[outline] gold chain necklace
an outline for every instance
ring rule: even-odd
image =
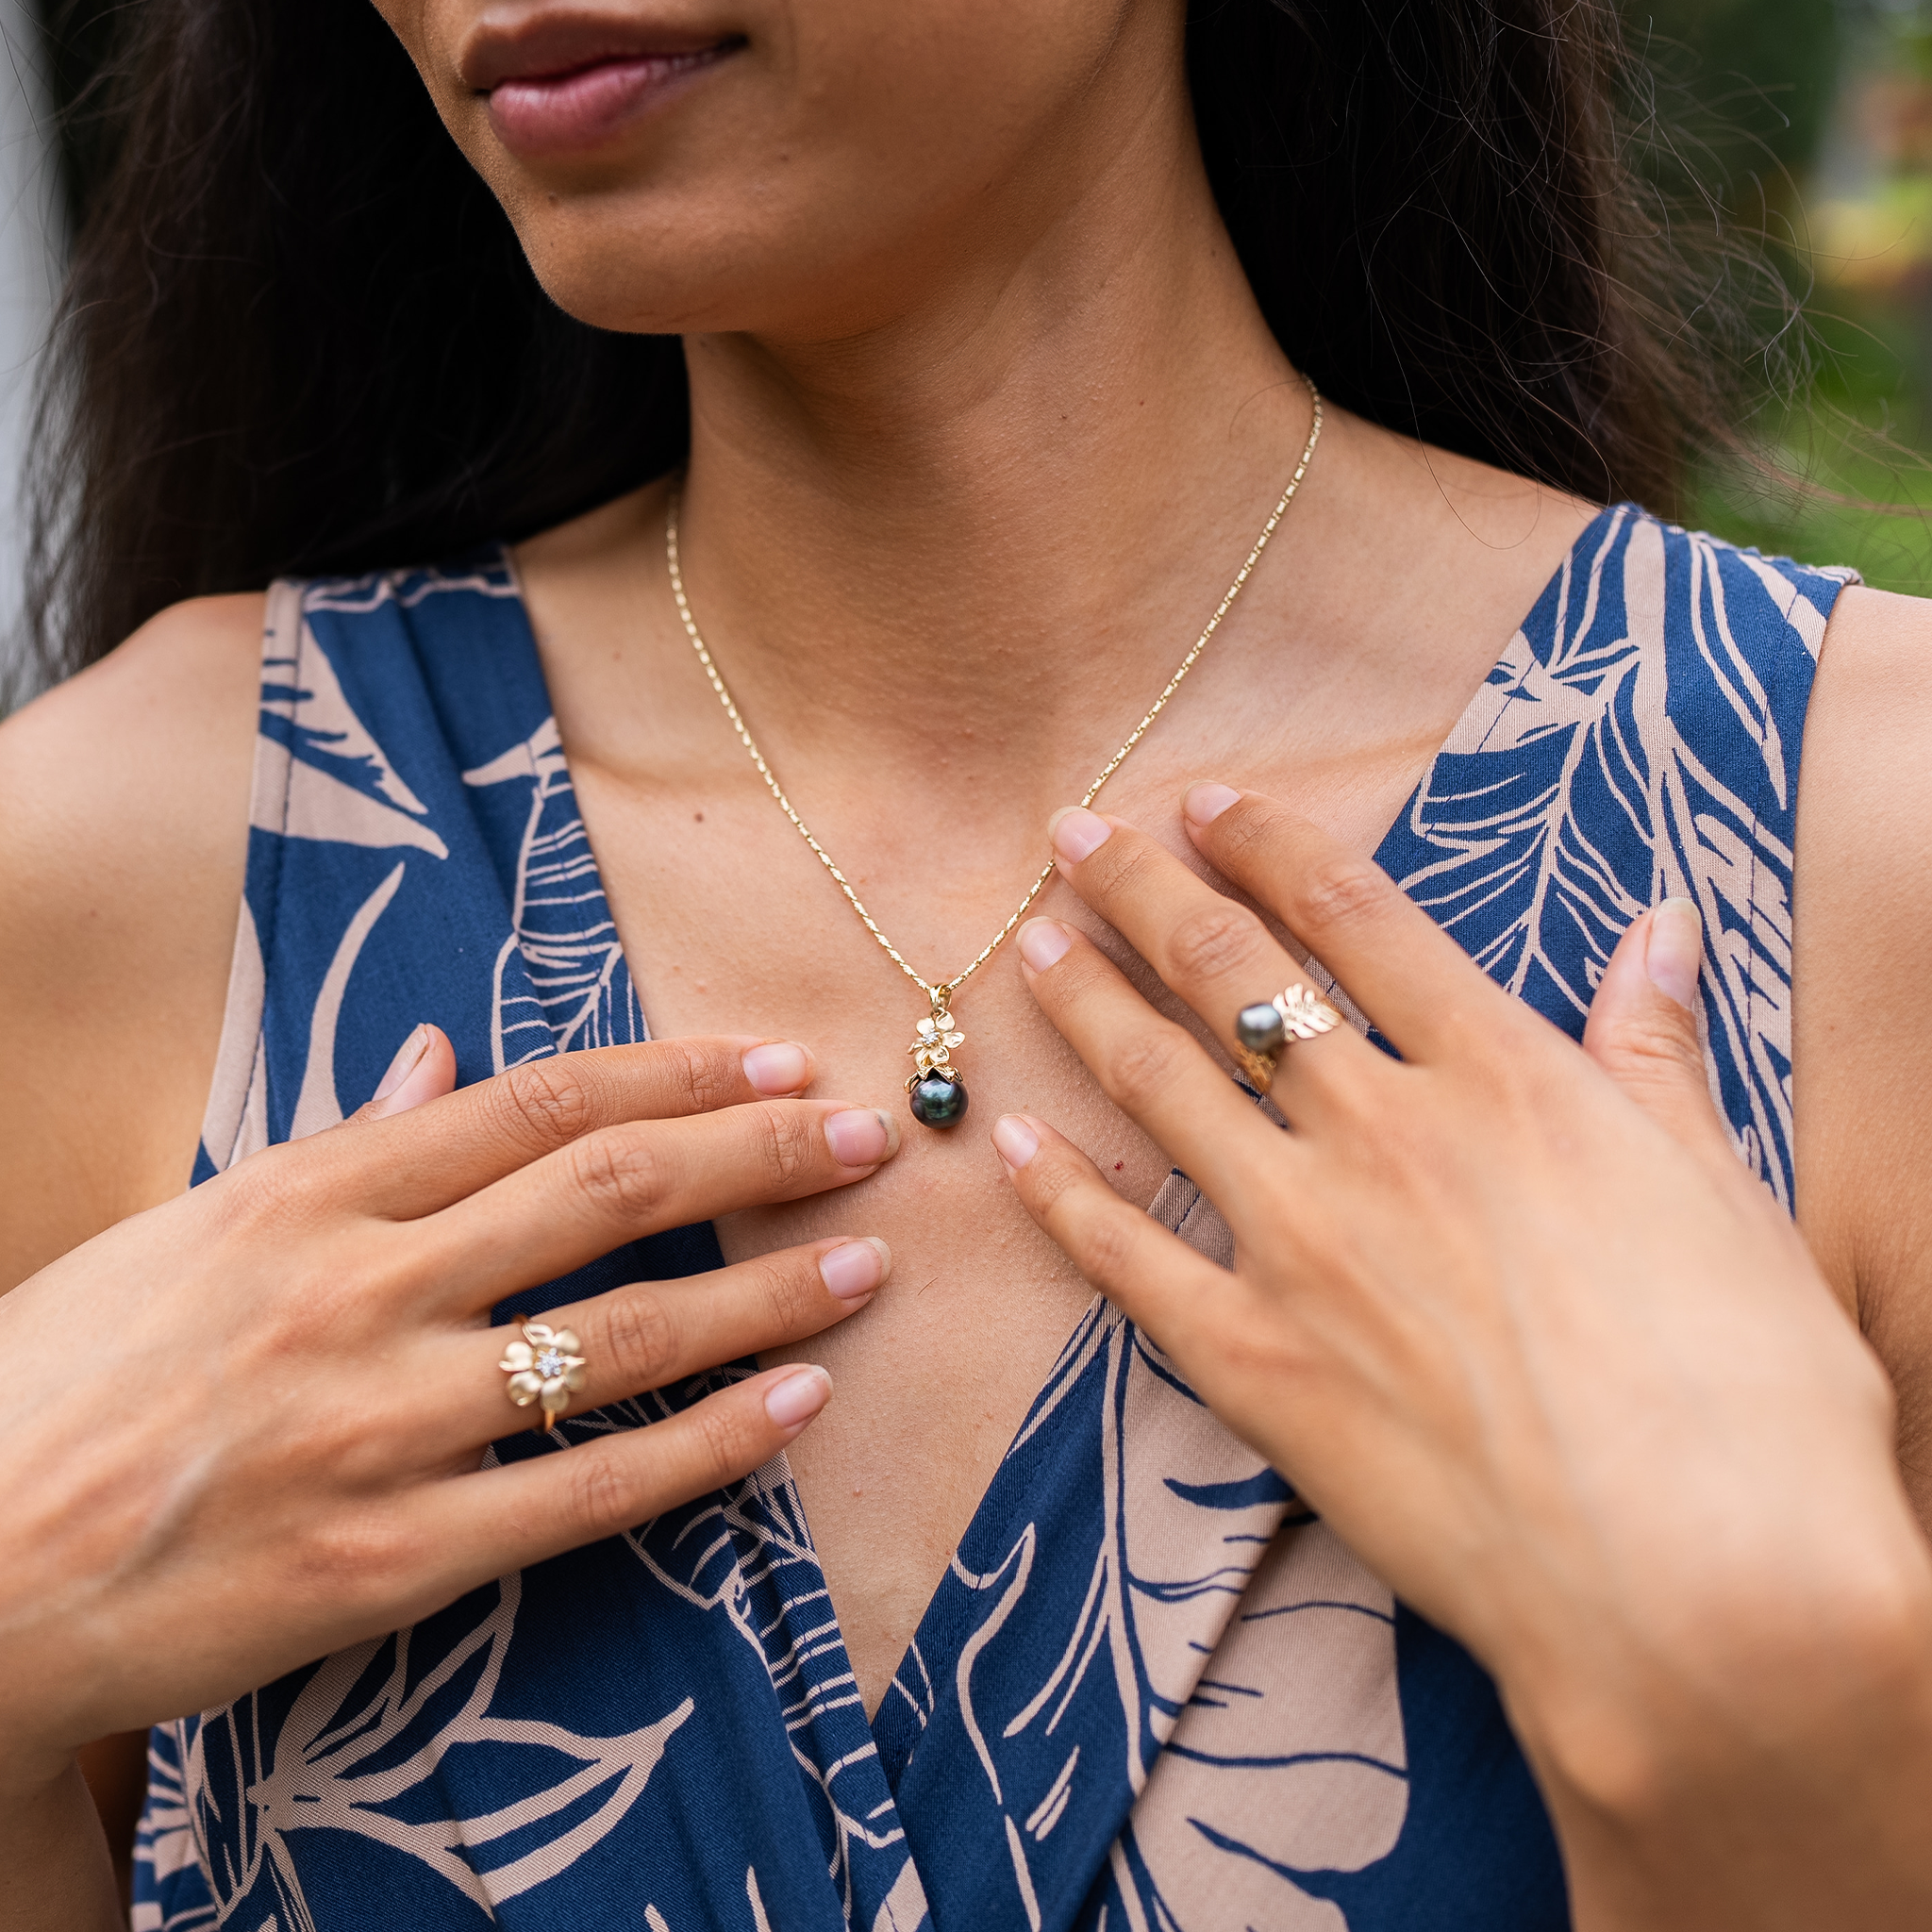
[[[931,1013],[920,1021],[910,1049],[916,1070],[905,1082],[915,1119],[939,1129],[957,1124],[967,1109],[966,1088],[949,1056],[963,1041],[950,1012],[950,997],[988,959],[1018,924],[1054,873],[1056,863],[1049,858],[1004,925],[970,962],[949,979],[935,983],[923,977],[881,930],[838,866],[794,808],[758,747],[695,624],[682,578],[678,542],[679,492],[673,491],[666,516],[666,559],[672,589],[684,629],[730,723],[772,795],[835,882],[865,927],[895,965],[927,995]],[[1293,499],[1309,467],[1323,426],[1323,405],[1311,381],[1312,426],[1292,475],[1220,603],[1158,697],[1081,797],[1080,806],[1088,808],[1132,751],[1172,698],[1225,618]]]

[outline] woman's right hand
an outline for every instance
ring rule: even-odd
[[[258,1154],[185,1195],[116,1224],[0,1298],[0,1354],[10,1382],[0,1430],[9,1500],[0,1544],[0,1778],[18,1792],[58,1780],[84,1741],[217,1705],[318,1657],[419,1620],[486,1581],[625,1528],[754,1470],[796,1436],[830,1395],[823,1370],[801,1366],[758,1373],[652,1426],[484,1469],[486,1445],[541,1415],[511,1407],[498,1358],[514,1331],[489,1325],[491,1305],[650,1233],[862,1180],[897,1150],[890,1115],[797,1096],[812,1074],[804,1049],[743,1039],[693,1039],[568,1054],[400,1111],[436,1075],[427,1069],[338,1129]],[[685,1279],[634,1284],[552,1313],[581,1336],[589,1381],[572,1407],[581,1412],[821,1330],[864,1306],[891,1265],[882,1242],[833,1239]]]

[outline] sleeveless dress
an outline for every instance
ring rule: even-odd
[[[228,1706],[157,1728],[137,1867],[135,1932],[1553,1932],[1570,1922],[1554,1836],[1490,1680],[1466,1653],[1403,1606],[1195,1396],[1150,1341],[1097,1299],[1076,1326],[984,1496],[875,1719],[866,1719],[785,1458],[724,1491],[468,1595],[421,1624],[316,1662]],[[435,569],[275,586],[269,600],[249,863],[225,1029],[196,1180],[265,1145],[330,1126],[370,1094],[398,1043],[424,1018],[446,1029],[465,1083],[537,1057],[648,1037],[582,824],[509,558],[495,550]],[[1379,848],[1379,861],[1496,979],[1574,1037],[1619,934],[1667,893],[1697,903],[1707,946],[1700,1018],[1713,1089],[1745,1161],[1789,1205],[1792,840],[1800,743],[1818,652],[1844,573],[1766,559],[1617,506],[1594,519],[1526,618]],[[499,1309],[523,1318],[623,1283],[720,1266],[709,1226],[646,1239]],[[644,1425],[750,1370],[745,1363],[565,1423],[570,1441]],[[1179,1172],[1149,1210],[1210,1256],[1232,1257],[1225,1224]],[[563,1452],[525,1431],[497,1445],[499,1459]]]

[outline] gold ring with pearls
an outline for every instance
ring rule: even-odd
[[[1313,1039],[1344,1024],[1341,1015],[1334,1006],[1304,983],[1295,982],[1270,1000],[1242,1008],[1234,1025],[1236,1059],[1258,1093],[1268,1093],[1283,1055],[1292,1041]]]
[[[569,1328],[555,1329],[541,1322],[524,1323],[520,1339],[508,1343],[498,1367],[508,1374],[508,1394],[519,1408],[541,1404],[541,1428],[553,1430],[558,1417],[568,1407],[573,1394],[586,1387],[586,1361],[577,1334]]]

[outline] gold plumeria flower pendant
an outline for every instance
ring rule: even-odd
[[[957,1029],[943,995],[933,995],[931,1015],[918,1021],[915,1039],[908,1050],[915,1061],[915,1072],[905,1081],[914,1117],[927,1126],[942,1129],[956,1125],[964,1116],[969,1102],[964,1083],[950,1061],[951,1050],[964,1043],[965,1035]]]
[[[498,1367],[508,1374],[508,1393],[519,1408],[541,1403],[543,1429],[553,1429],[558,1416],[569,1407],[572,1395],[585,1388],[587,1358],[578,1352],[582,1344],[575,1331],[534,1322],[522,1324],[522,1339],[508,1343]]]

